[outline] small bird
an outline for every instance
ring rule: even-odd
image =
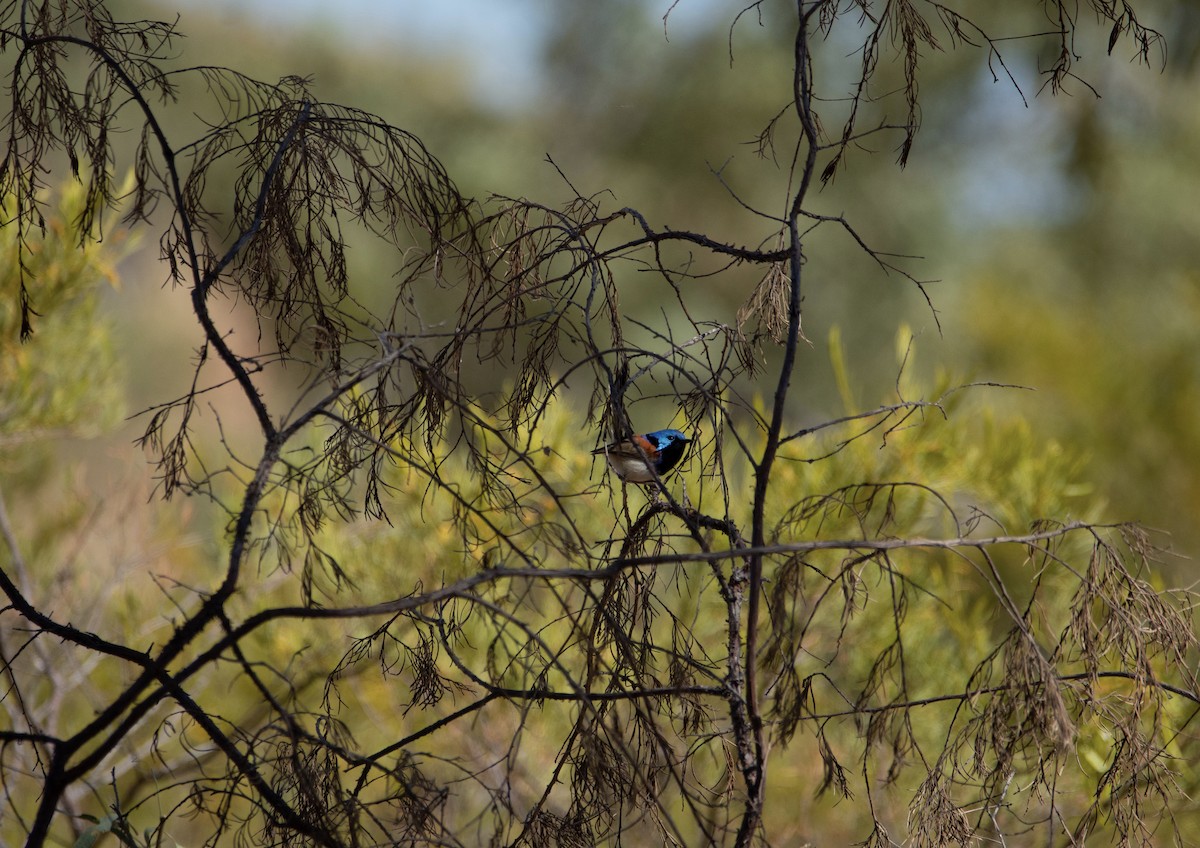
[[[608,464],[622,481],[642,484],[651,483],[665,475],[680,461],[690,440],[684,433],[674,429],[664,429],[641,435],[634,435],[627,439],[592,451],[593,455],[605,455]]]

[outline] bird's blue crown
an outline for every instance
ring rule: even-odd
[[[664,429],[645,434],[646,438],[652,442],[659,451],[666,446],[674,442],[681,442],[685,443],[691,440],[681,431],[674,429]]]

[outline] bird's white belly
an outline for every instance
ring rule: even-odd
[[[610,466],[619,477],[627,482],[642,483],[648,483],[655,481],[655,475],[646,462],[640,457],[633,457],[612,453],[607,453],[607,460]]]

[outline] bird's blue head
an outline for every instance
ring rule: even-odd
[[[664,429],[645,434],[645,438],[653,444],[658,454],[656,469],[660,475],[664,474],[676,465],[682,457],[691,439],[683,433],[675,429]]]
[[[678,430],[674,429],[664,429],[645,434],[645,437],[654,444],[657,449],[662,450],[675,443],[685,444],[691,441],[685,434]]]

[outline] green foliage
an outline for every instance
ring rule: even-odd
[[[928,385],[918,378],[917,348],[904,330],[897,343],[903,397],[884,398],[885,406],[924,397],[938,402],[884,419],[863,418],[792,441],[772,483],[772,503],[791,504],[801,492],[802,521],[793,510],[774,514],[779,544],[840,539],[982,537],[1037,530],[1049,515],[1099,521],[1105,508],[1085,480],[1083,457],[1039,438],[1026,421],[998,412],[989,400],[1012,389],[981,386],[960,390],[947,372]],[[962,551],[914,548],[891,556],[886,571],[867,558],[853,568],[842,604],[821,603],[848,560],[844,549],[783,560],[768,575],[771,617],[805,620],[803,646],[772,642],[762,663],[778,674],[780,662],[795,664],[771,693],[770,719],[781,728],[797,720],[797,692],[787,682],[816,674],[819,680],[803,697],[816,713],[841,714],[858,704],[934,698],[923,713],[929,720],[911,727],[912,749],[897,747],[892,755],[896,769],[916,749],[935,751],[960,702],[936,700],[942,693],[968,690],[996,644],[1012,627],[982,559]],[[390,622],[368,636],[356,628],[314,641],[303,624],[281,626],[260,643],[271,663],[331,664],[339,670],[323,697],[346,727],[371,726],[368,749],[437,723],[484,693],[456,682],[465,661],[481,679],[493,675],[514,691],[534,685],[561,692],[586,673],[569,665],[573,625],[560,611],[574,603],[531,580],[484,594],[499,606],[523,594],[521,623],[481,614],[472,602],[449,604],[441,614],[459,653],[454,660],[420,635],[420,628]],[[478,494],[432,487],[419,469],[399,465],[388,479],[388,527],[372,522],[328,525],[318,543],[349,577],[352,597],[361,604],[518,565],[496,540],[540,524],[569,521],[602,550],[647,500],[636,486],[623,491],[579,438],[575,407],[566,395],[548,406],[535,433],[524,433],[538,459],[535,470],[562,490],[587,492],[565,504],[522,492],[521,472],[513,470],[513,495],[526,510],[517,516],[493,515],[502,525],[455,534],[457,498]],[[643,618],[647,641],[675,645],[697,665],[687,670],[662,664],[661,679],[702,681],[706,662],[717,672],[725,633],[721,606],[707,589],[712,574],[696,563],[658,567],[635,592],[610,596],[654,599],[646,609],[614,609],[614,615]],[[869,731],[849,717],[826,719],[823,756],[807,734],[790,745],[791,732],[780,730],[784,749],[774,760],[768,830],[787,833],[798,793],[812,810],[811,829],[833,840],[862,839],[861,830],[822,810],[828,802],[807,797],[826,782],[821,763],[869,755],[880,745],[890,724],[882,714]],[[992,561],[1021,605],[1036,582],[1047,614],[1039,638],[1051,644],[1070,606],[1075,581],[1047,570],[1020,545],[997,549]],[[535,707],[538,735],[523,744],[524,765],[512,778],[516,786],[553,766],[556,753],[570,734],[575,712],[549,701]],[[677,497],[712,498],[712,443],[689,456],[667,485]],[[1098,715],[1085,726],[1086,769],[1069,774],[1086,799],[1097,784],[1096,759],[1112,755],[1112,721]],[[743,523],[751,469],[730,458],[726,476],[734,488],[731,519]],[[491,721],[478,730],[483,751],[505,747],[524,720],[514,714],[514,723]],[[430,458],[442,478],[470,481],[469,460],[461,450]],[[525,677],[531,654],[544,653],[567,665],[535,682]],[[876,811],[902,830],[907,801],[904,794],[878,799]],[[534,560],[538,568],[570,567],[575,555],[546,546]],[[721,779],[719,746],[694,765],[713,782]],[[901,657],[913,674],[904,681],[878,664],[879,656]],[[456,750],[465,763],[481,752],[442,742],[438,753]],[[844,792],[864,791],[855,767],[848,767]],[[518,458],[493,443],[494,461],[514,464]],[[893,610],[899,596],[905,597],[902,634]],[[695,551],[686,539],[674,538],[669,551]],[[620,668],[618,655],[609,651],[602,666]],[[469,810],[471,789],[464,783],[459,800]],[[724,547],[717,533],[705,537],[712,549]]]
[[[0,506],[5,532],[0,549],[0,565],[28,599],[88,630],[137,644],[166,638],[172,626],[161,608],[162,594],[142,572],[145,568],[171,579],[189,572],[195,577],[212,557],[197,557],[197,539],[187,536],[190,510],[166,512],[151,496],[152,482],[137,463],[107,463],[105,439],[125,414],[127,347],[113,338],[113,319],[104,307],[106,289],[122,289],[116,265],[130,246],[125,233],[108,221],[104,243],[80,239],[85,197],[79,184],[66,185],[46,216],[44,231],[30,233],[24,251],[24,278],[37,313],[33,336],[20,342],[19,288],[23,272],[17,259],[17,227],[0,227],[0,242],[8,259],[0,276]],[[93,719],[95,703],[121,688],[124,678],[116,666],[93,658],[81,662],[65,645],[45,639],[27,640],[26,629],[10,606],[0,618],[0,650],[7,680],[17,680],[29,668],[38,669],[20,697],[5,698],[2,724],[11,729],[19,719],[51,732],[62,732]],[[36,751],[12,752],[4,777],[24,816],[40,794]],[[137,837],[122,814],[113,812],[76,829],[79,848],[102,843],[110,833],[130,848],[152,844],[147,836]],[[18,817],[7,811],[0,818],[0,844],[19,844]],[[131,769],[124,765],[113,772],[121,785]]]
[[[954,377],[941,372],[929,384],[918,378],[920,356],[909,334],[902,330],[896,344],[901,397],[884,398],[884,405],[927,398],[941,401],[884,420],[860,419],[793,440],[773,481],[773,503],[790,504],[798,493],[843,493],[839,502],[815,501],[800,533],[776,510],[781,542],[872,536],[881,527],[896,538],[944,537],[962,529],[988,534],[1025,529],[1047,514],[1097,519],[1104,508],[1082,479],[1083,460],[1060,446],[1040,441],[1025,421],[997,412],[987,400],[1002,389],[983,386],[957,392]],[[896,637],[889,600],[899,584],[916,590],[904,622],[904,662],[922,672],[905,696],[915,699],[961,690],[1006,623],[975,561],[951,552],[917,551],[895,557],[892,574],[869,566],[860,571],[843,605],[822,607],[807,627],[803,650],[793,657],[797,678],[818,670],[830,690],[853,696],[878,674],[871,661]],[[481,697],[478,688],[458,683],[455,663],[412,626],[389,621],[370,633],[360,623],[312,625],[297,621],[262,629],[242,645],[255,662],[289,670],[291,698],[310,732],[329,732],[330,722],[356,729],[356,742],[371,751],[432,726]],[[315,544],[346,576],[338,604],[369,604],[506,566],[506,559],[482,525],[473,538],[456,532],[456,499],[451,490],[430,486],[422,469],[398,464],[389,476],[385,501],[391,524],[364,521],[325,524]],[[577,407],[566,394],[548,406],[535,431],[519,435],[537,459],[535,471],[563,490],[587,493],[564,504],[522,494],[522,472],[513,469],[513,495],[523,502],[525,524],[572,521],[600,547],[647,500],[638,487],[622,488],[590,452],[595,442],[580,435]],[[811,792],[829,779],[824,763],[867,754],[873,745],[850,719],[828,720],[821,752],[807,736],[786,744],[774,760],[768,829],[787,834],[798,806],[806,811],[808,830],[829,839],[862,839],[862,833]],[[528,653],[571,641],[570,626],[535,582],[496,590],[496,604],[524,593],[525,623],[507,634],[504,622],[472,611],[473,604],[449,605],[440,614],[466,657],[473,646],[491,646],[474,673],[493,674],[513,688],[531,685],[522,673]],[[693,565],[659,569],[638,594],[655,597],[655,616],[632,608],[618,614],[644,615],[657,640],[679,638],[677,627],[688,624],[690,651],[721,651],[724,625],[720,608],[703,589],[712,576]],[[535,787],[572,729],[573,711],[548,702],[483,723],[471,745],[441,749],[465,762],[508,745],[536,715],[538,733],[523,743],[523,773]],[[261,695],[247,679],[199,679],[192,691],[249,734],[264,733]],[[793,559],[767,575],[771,591],[800,587],[800,597],[816,598],[823,589],[819,572],[836,573],[842,553],[812,553],[798,572]],[[1097,716],[1081,728],[1083,781],[1095,786],[1115,754],[1113,725]],[[668,485],[677,496],[712,497],[713,479],[703,471],[713,460],[711,443],[690,455]],[[158,756],[175,763],[202,739],[181,715],[174,734],[157,739]],[[301,585],[282,572],[238,603],[252,613],[258,592],[269,592],[276,603],[302,600]],[[113,598],[98,612],[108,629],[145,620],[132,594]],[[474,481],[467,452],[446,450],[430,457],[430,467],[447,479]],[[932,704],[923,713],[929,720],[913,728],[914,745],[931,746],[953,706]],[[1021,586],[1035,564],[1016,549],[996,557],[1011,586]],[[513,461],[501,443],[487,440],[491,421],[480,412],[477,442],[498,464]],[[877,813],[902,828],[906,795],[876,798]],[[737,505],[750,484],[750,469],[731,458],[727,470]],[[695,772],[720,781],[722,758],[717,747],[696,761]],[[457,771],[415,759],[411,779],[446,778]],[[317,595],[334,592],[327,570],[305,561]],[[786,722],[788,692],[783,687],[770,693],[772,720]],[[204,837],[202,823],[194,829],[176,822],[169,834],[182,845]],[[152,520],[128,524],[146,534],[134,547],[160,545]],[[769,615],[806,613],[781,593]],[[79,837],[96,839],[119,820],[109,815]],[[111,668],[99,666],[87,686],[107,690]],[[538,684],[561,692],[571,678],[551,674]],[[691,670],[663,665],[663,679],[687,680]],[[538,567],[562,567],[552,548],[544,548]],[[122,774],[117,788],[141,783],[140,767]],[[461,783],[456,802],[470,809],[472,783]],[[514,532],[521,521],[497,512],[503,534]],[[849,766],[844,792],[864,791]],[[1042,604],[1070,606],[1066,594],[1043,596]],[[764,659],[767,668],[784,660],[776,643]],[[337,779],[350,787],[357,777],[351,772]],[[848,371],[839,377],[849,387],[857,381]],[[337,669],[326,685],[323,670]]]
[[[24,256],[18,257],[18,227],[0,227],[0,248],[6,258],[0,277],[0,448],[12,462],[14,445],[69,435],[94,436],[103,432],[122,417],[121,376],[107,322],[98,306],[102,285],[116,286],[115,262],[119,254],[110,243],[124,241],[121,231],[110,232],[109,243],[98,243],[85,239],[79,228],[87,201],[82,186],[74,182],[64,190],[59,204],[35,242],[27,244]],[[35,333],[27,342],[20,341],[20,290],[23,280],[31,293],[33,307],[39,316]],[[4,216],[11,219],[16,205],[11,196],[4,203]]]
[[[92,848],[105,835],[110,833],[114,835],[125,848],[148,848],[155,843],[152,841],[153,829],[148,829],[140,840],[130,829],[124,817],[118,813],[112,813],[99,819],[89,815],[80,816],[85,820],[93,822],[75,841],[73,848]]]
[[[1171,546],[1184,556],[1192,556],[1200,542],[1193,516],[1200,507],[1200,483],[1193,471],[1200,463],[1200,425],[1194,412],[1200,405],[1200,348],[1194,328],[1200,320],[1200,282],[1183,257],[1164,256],[1140,269],[1108,269],[1095,276],[1082,276],[1076,257],[1093,249],[1089,246],[1027,248],[997,261],[999,267],[978,274],[969,282],[976,296],[963,317],[971,328],[970,346],[990,373],[1007,373],[1040,390],[1019,404],[1031,424],[1069,443],[1088,446],[1093,480],[1112,498],[1113,511],[1172,534]]]

